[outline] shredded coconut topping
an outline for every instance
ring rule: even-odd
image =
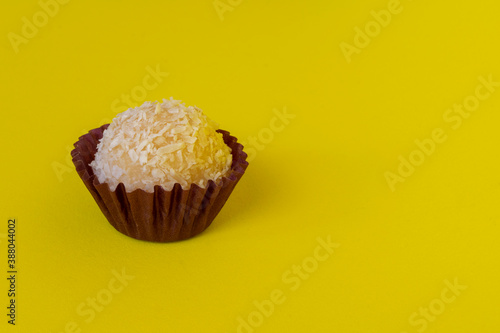
[[[186,190],[194,183],[205,188],[209,180],[218,181],[228,173],[232,162],[231,150],[224,142],[221,134],[216,132],[218,125],[203,114],[200,108],[191,106],[187,107],[180,101],[171,99],[160,103],[146,102],[139,107],[131,108],[117,115],[105,131],[97,147],[95,158],[90,164],[100,183],[108,183],[113,192],[119,183],[123,183],[128,193],[140,189],[152,193],[155,185],[160,185],[166,190],[171,190],[177,182]]]

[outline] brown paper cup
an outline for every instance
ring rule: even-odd
[[[232,165],[229,175],[218,182],[209,181],[205,189],[193,183],[188,190],[183,190],[180,184],[175,184],[172,190],[166,191],[160,186],[155,186],[154,193],[149,193],[139,189],[127,194],[124,184],[120,182],[115,191],[111,191],[107,183],[100,183],[89,165],[94,159],[98,143],[109,123],[80,137],[71,153],[77,172],[107,219],[114,228],[125,235],[141,240],[160,242],[171,242],[190,238],[204,231],[212,222],[224,205],[236,185],[243,175],[248,165],[247,154],[243,152],[243,147],[228,131],[218,130],[223,136],[224,141],[232,150]]]

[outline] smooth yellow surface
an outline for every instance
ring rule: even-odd
[[[499,5],[497,1],[458,1],[402,0],[399,7],[389,1],[305,1],[221,0],[222,20],[212,1],[68,1],[46,23],[38,16],[41,27],[14,50],[9,32],[22,37],[23,26],[42,10],[37,1],[4,1],[0,6],[0,38],[2,176],[0,237],[6,235],[8,218],[17,218],[18,286],[16,327],[7,324],[7,281],[0,283],[1,332],[438,332],[498,332],[500,328],[499,303],[500,293],[499,238],[500,162],[499,155],[500,87],[496,87],[467,119],[444,120],[449,108],[475,94],[481,78],[500,82]],[[106,220],[70,164],[69,151],[79,135],[108,121],[126,106],[121,94],[140,94],[148,69],[163,72],[156,84],[150,79],[141,102],[173,96],[202,108],[206,114],[243,141],[253,156],[249,169],[212,226],[199,237],[175,244],[155,244],[133,240],[115,231]],[[420,157],[415,140],[431,139],[435,128],[447,137],[404,181],[396,183],[392,192],[385,173],[398,173],[399,158]],[[357,29],[372,28],[369,43],[358,35],[358,52],[346,58],[340,46],[355,45]],[[389,10],[400,11],[378,31],[371,11]],[[0,238],[1,276],[6,276],[6,238]],[[329,238],[340,245],[329,254],[317,246]],[[311,273],[298,275],[292,267],[304,264]],[[130,278],[121,283],[114,276],[123,272]],[[275,117],[285,112],[291,116],[284,122]],[[451,290],[449,285],[457,282],[462,290]],[[269,300],[279,301],[271,312]],[[483,86],[478,92],[484,97],[488,91]],[[432,307],[426,317],[419,312]]]

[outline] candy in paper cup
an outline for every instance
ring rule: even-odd
[[[209,226],[220,211],[248,166],[247,155],[243,150],[243,146],[229,132],[222,130],[216,131],[223,135],[224,143],[231,148],[232,161],[231,168],[227,175],[216,183],[210,180],[205,188],[192,183],[190,188],[185,190],[177,183],[169,192],[159,185],[155,186],[153,193],[138,189],[128,193],[122,182],[112,191],[107,183],[100,183],[89,165],[94,159],[99,141],[109,124],[95,129],[80,137],[74,145],[75,149],[71,153],[73,162],[79,175],[101,210],[111,225],[120,232],[135,239],[157,242],[172,242],[190,238],[204,231]]]

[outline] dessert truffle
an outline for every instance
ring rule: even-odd
[[[160,103],[146,102],[139,107],[131,108],[117,115],[105,132],[97,147],[95,158],[90,164],[100,183],[109,183],[111,191],[115,190],[119,183],[123,183],[128,193],[140,189],[152,193],[156,184],[168,191],[178,182],[185,191],[192,183],[204,188],[209,180],[217,182],[230,171],[232,159],[231,149],[225,144],[221,133],[216,132],[218,125],[207,117],[200,109],[194,106],[186,106],[180,101],[171,99],[165,99]]]
[[[129,109],[118,115],[113,122],[92,130],[79,138],[71,155],[78,174],[108,221],[116,230],[135,239],[157,242],[172,242],[191,238],[207,229],[223,207],[248,166],[247,157],[242,145],[227,131],[220,129],[196,107],[187,107],[180,102],[171,98],[160,103],[145,102],[142,106]]]

